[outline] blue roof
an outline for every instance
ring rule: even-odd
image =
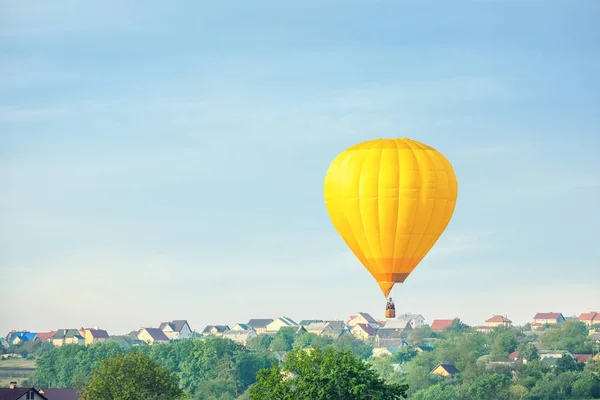
[[[19,338],[21,342],[28,342],[34,340],[37,334],[33,332],[17,332],[12,336],[11,340],[11,344],[13,344],[16,338]]]

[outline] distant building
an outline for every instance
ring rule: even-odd
[[[189,339],[193,337],[193,332],[188,323],[187,320],[175,320],[168,322],[162,322],[158,327],[172,340],[176,340]]]
[[[417,314],[405,313],[398,316],[397,320],[402,322],[401,324],[405,322],[410,323],[410,324],[413,329],[422,327],[425,325],[425,321],[424,317],[420,314]]]
[[[138,334],[138,339],[151,345],[153,344],[168,343],[171,341],[162,330],[158,328],[142,328]]]
[[[84,343],[87,345],[104,342],[109,338],[108,332],[106,330],[95,328],[82,328],[78,329],[80,334],[84,339]]]
[[[454,320],[452,319],[437,319],[433,321],[431,325],[431,329],[435,331],[441,331],[451,326]]]
[[[439,363],[431,372],[431,374],[439,375],[441,376],[448,377],[452,377],[456,374],[459,373],[458,369],[452,364],[445,364]]]
[[[246,324],[256,331],[257,335],[258,334],[264,333],[267,329],[267,325],[269,325],[272,321],[273,323],[273,319],[252,319]]]
[[[486,326],[495,328],[498,327],[509,327],[512,325],[512,321],[508,319],[507,315],[493,315],[493,316],[485,321],[486,322]]]
[[[578,320],[584,323],[589,327],[596,324],[600,324],[600,313],[596,312],[591,312],[587,313],[583,313],[579,316]]]
[[[369,314],[364,312],[360,312],[355,316],[350,316],[350,317],[346,325],[351,329],[353,327],[358,324],[367,324],[374,328],[378,328],[378,324],[376,320]]]
[[[533,321],[531,324],[532,330],[536,330],[547,324],[552,325],[560,324],[565,322],[565,319],[562,313],[548,312],[550,313],[537,313],[534,317]]]
[[[85,345],[85,338],[81,335],[77,329],[59,329],[52,337],[51,341],[54,346],[59,347],[63,345],[70,344],[76,344]]]
[[[204,336],[221,336],[226,332],[230,330],[229,326],[227,325],[207,325],[202,332],[203,337]]]
[[[298,324],[290,318],[285,316],[283,316],[269,323],[266,327],[266,331],[274,332],[278,332],[281,328],[290,327],[294,327],[298,326]]]

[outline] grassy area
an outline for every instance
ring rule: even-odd
[[[34,360],[30,360],[19,358],[10,358],[12,359],[0,360],[0,369],[15,368],[35,368],[35,365],[36,361]]]
[[[0,387],[8,387],[11,381],[16,381],[20,385],[26,378],[30,383],[35,367],[35,360],[17,359],[9,359],[5,360],[0,360]]]

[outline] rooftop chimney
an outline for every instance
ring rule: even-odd
[[[11,389],[15,389],[17,386],[17,382],[15,381],[9,383],[9,388]]]

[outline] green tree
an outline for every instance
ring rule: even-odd
[[[254,338],[248,340],[247,345],[248,349],[261,350],[265,350],[269,349],[272,342],[273,342],[274,338],[270,336],[265,334],[261,334]]]
[[[371,357],[372,353],[373,346],[369,343],[362,340],[357,339],[351,335],[343,335],[333,341],[333,348],[340,350],[346,349],[353,352],[355,356],[365,360]]]
[[[528,361],[532,361],[539,360],[539,352],[537,348],[534,344],[530,343],[526,343],[528,344],[521,345],[518,349],[519,354],[519,358]]]
[[[438,383],[433,385],[426,389],[417,392],[410,398],[416,400],[459,400],[461,399],[458,394],[455,386],[442,383]]]
[[[505,375],[493,373],[481,376],[467,386],[464,391],[464,398],[474,400],[491,399],[507,399],[509,396],[510,378]]]
[[[555,370],[556,374],[561,374],[565,372],[576,371],[582,371],[585,365],[579,362],[570,355],[565,354],[561,357],[557,361]]]
[[[588,335],[588,329],[585,324],[579,321],[568,321],[549,328],[541,337],[541,343],[546,347],[552,350],[565,350],[574,353],[591,353],[592,347],[592,343]]]
[[[335,350],[331,346],[322,350],[318,348],[310,351],[297,350],[290,353],[282,369],[275,365],[258,373],[257,381],[250,389],[250,399],[312,400],[357,399],[365,400],[369,399],[392,400],[406,398],[407,385],[388,384],[371,369],[370,365],[354,355],[350,350]]]
[[[573,383],[572,389],[572,393],[575,398],[580,399],[596,399],[600,398],[600,377],[591,373],[585,373],[580,375],[578,379]]]
[[[496,334],[493,342],[491,346],[491,350],[490,354],[493,360],[502,360],[506,359],[509,354],[516,350],[518,344],[517,333],[513,330],[506,330]]]
[[[402,364],[410,361],[415,357],[417,356],[418,352],[417,350],[411,347],[405,346],[400,349],[397,353],[392,356],[392,360],[393,362]]]
[[[113,358],[103,359],[98,368],[93,371],[89,380],[82,389],[81,400],[137,400],[141,398],[158,400],[183,399],[183,393],[177,383],[177,378],[157,363],[151,360],[149,356],[141,352],[134,352],[125,356],[119,353]]]

